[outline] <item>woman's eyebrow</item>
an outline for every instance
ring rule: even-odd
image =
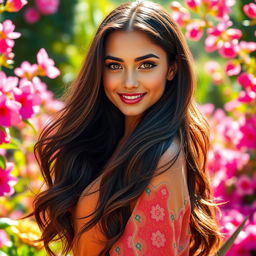
[[[159,56],[158,56],[154,54],[149,54],[135,58],[135,61],[139,61],[145,59],[153,57],[154,58],[158,58],[159,60]],[[104,60],[109,59],[121,62],[124,62],[123,59],[117,57],[111,56],[110,57],[109,55],[105,57]]]

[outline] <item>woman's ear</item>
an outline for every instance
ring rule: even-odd
[[[174,63],[169,67],[167,76],[167,80],[169,80],[169,81],[173,79],[177,71],[177,65],[178,64]]]

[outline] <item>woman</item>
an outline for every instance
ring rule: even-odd
[[[213,203],[212,190],[206,168],[206,161],[209,144],[208,126],[193,100],[195,85],[195,78],[191,53],[179,28],[166,11],[159,5],[151,2],[143,1],[122,4],[110,13],[99,26],[79,75],[64,96],[66,106],[56,118],[54,122],[44,129],[35,147],[35,152],[47,185],[47,190],[39,194],[35,200],[34,216],[42,231],[42,239],[49,255],[55,255],[48,244],[57,238],[62,240],[63,248],[61,255],[66,255],[71,249],[75,256],[98,255],[196,255],[205,256],[213,255],[220,246],[222,236],[219,231],[216,216],[217,204]]]

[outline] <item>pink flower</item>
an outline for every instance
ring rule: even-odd
[[[0,144],[7,143],[11,142],[10,141],[10,137],[9,130],[8,128],[4,129],[5,128],[0,127]]]
[[[186,33],[186,37],[193,41],[199,41],[201,38],[203,34],[203,28],[204,26],[202,22],[200,22],[196,21],[198,22],[193,22],[188,24],[186,28],[187,29]]]
[[[158,203],[156,206],[152,206],[150,213],[151,213],[151,218],[157,221],[157,222],[164,219],[165,214],[164,212],[164,208],[160,207],[160,206]]]
[[[170,4],[170,9],[172,10],[171,15],[174,20],[181,26],[183,26],[187,24],[190,19],[190,14],[188,10],[182,6],[179,2],[175,1],[172,1]]]
[[[46,103],[52,104],[52,103],[54,99],[54,95],[52,91],[47,90],[47,85],[43,82],[41,81],[39,77],[34,77],[32,80],[33,86],[36,94],[40,97],[41,101],[40,105],[41,104],[48,104]]]
[[[9,127],[16,125],[21,121],[21,118],[19,114],[19,109],[21,108],[21,104],[13,100],[8,99],[6,95],[0,95],[0,126]]]
[[[27,61],[23,61],[20,67],[19,67],[14,70],[15,75],[22,78],[26,78],[27,80],[31,80],[36,74],[37,73],[38,65],[36,64],[31,64]]]
[[[7,234],[4,230],[0,230],[0,248],[3,248],[1,247],[8,245],[6,244],[10,243],[10,241]]]
[[[207,11],[211,14],[216,18],[222,20],[228,20],[229,18],[229,14],[231,10],[230,7],[234,5],[235,4],[235,0],[220,0],[222,1],[216,0],[204,0],[204,2],[207,6]]]
[[[209,35],[205,40],[205,48],[206,52],[212,52],[218,49],[218,37],[211,35]]]
[[[2,71],[0,71],[0,91],[4,93],[8,93],[9,92],[18,85],[18,78],[16,77],[7,77],[6,74]]]
[[[225,36],[229,38],[226,39],[233,41],[232,40],[236,39],[240,39],[242,35],[242,31],[238,29],[232,28],[228,29],[225,31]]]
[[[248,4],[243,6],[243,9],[246,15],[250,18],[255,19],[256,17],[256,4],[252,3],[250,3]]]
[[[7,0],[5,7],[5,10],[9,12],[18,12],[23,6],[27,4],[27,0]]]
[[[250,91],[251,90],[255,92],[256,92],[256,76],[255,78],[252,74],[245,72],[244,72],[238,76],[237,80],[241,86],[242,86],[246,89]]]
[[[219,49],[220,56],[221,55],[225,58],[234,58],[236,56],[238,49],[237,45],[231,42],[224,42],[222,46]]]
[[[249,195],[253,193],[253,187],[252,189],[250,178],[246,175],[241,175],[238,179],[235,185],[236,185],[237,191],[237,192],[240,196]]]
[[[15,28],[15,26],[12,22],[11,20],[6,20],[2,23],[0,23],[0,53],[4,53],[8,51],[8,49],[13,47],[14,45],[14,41],[11,39],[16,39],[20,37],[21,34],[17,32],[13,32]]]
[[[193,10],[198,8],[201,3],[201,0],[185,0],[185,4],[190,8]]]
[[[237,148],[240,149],[243,147],[245,147],[249,149],[256,149],[256,138],[255,134],[256,128],[256,115],[250,117],[249,118],[244,120],[240,127],[240,131],[241,131],[243,136],[242,137],[237,145]]]
[[[256,49],[256,42],[250,42],[244,41],[240,41],[239,44],[239,51],[243,51],[241,52],[247,53],[254,52]]]
[[[157,231],[152,233],[151,237],[152,243],[152,245],[157,247],[158,248],[164,247],[165,245],[166,240],[165,235],[158,230]]]
[[[239,61],[237,60],[231,60],[227,62],[225,68],[225,70],[228,76],[231,76],[239,74],[241,71],[241,66]]]
[[[4,169],[0,168],[0,196],[9,196],[13,194],[14,193],[14,189],[13,187],[17,182],[17,178],[13,177],[10,173],[12,170],[15,164],[8,162],[6,164],[6,169]]]
[[[203,114],[208,116],[212,114],[214,110],[214,105],[210,103],[202,105],[200,105],[198,106],[200,110]]]
[[[47,15],[55,13],[58,9],[59,4],[59,0],[35,0],[35,3],[38,10],[43,14]]]
[[[30,7],[31,8],[27,8],[24,12],[24,18],[27,23],[32,24],[36,23],[40,18],[40,14],[37,10],[36,8]]]
[[[35,93],[34,95],[34,90],[32,85],[31,82],[28,81],[22,85],[18,88],[14,88],[13,92],[15,100],[21,104],[21,107],[19,111],[20,114],[23,119],[27,119],[31,117],[37,110],[35,107],[35,106],[40,104],[40,100],[38,96]]]
[[[223,76],[221,72],[221,67],[219,63],[215,61],[212,60],[207,62],[206,63],[204,67],[204,68],[211,76],[213,80],[213,82],[215,85],[219,85],[223,80]]]
[[[238,99],[233,99],[235,100],[232,100],[228,102],[227,101],[224,105],[224,108],[225,110],[230,112],[231,111],[232,111],[236,108],[240,106],[240,103]]]
[[[252,91],[247,91],[249,92],[243,91],[239,92],[238,102],[239,100],[239,102],[248,103],[253,102],[256,98],[256,93]]]
[[[49,58],[47,53],[43,47],[38,53],[37,56],[38,67],[38,71],[39,75],[44,76],[48,76],[48,77],[53,79],[60,75],[60,71],[55,67],[54,68],[54,64],[55,64],[53,60]]]

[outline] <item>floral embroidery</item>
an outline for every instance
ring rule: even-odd
[[[145,190],[148,195],[150,195],[151,194],[151,190],[152,189],[148,188]]]
[[[132,236],[130,235],[127,239],[127,244],[128,248],[132,248]]]
[[[141,216],[140,215],[136,215],[135,218],[139,223],[141,219]]]
[[[118,255],[120,254],[120,247],[116,247],[115,251],[119,254]]]
[[[166,195],[167,193],[166,189],[162,189],[161,191],[162,195]]]
[[[154,233],[153,232],[151,237],[152,243],[152,245],[156,246],[157,248],[164,247],[166,241],[165,236],[165,235],[158,230],[158,231]]]
[[[164,210],[164,208],[161,208],[158,203],[156,206],[152,206],[150,213],[151,213],[151,218],[156,220],[158,222],[159,220],[163,220],[165,215]]]
[[[140,243],[136,243],[136,248],[139,250],[141,250],[142,246]]]
[[[170,201],[174,198],[176,201],[177,197],[172,197],[174,188],[167,183],[161,183],[157,186],[148,185],[137,202],[131,216],[126,225],[123,235],[112,248],[110,252],[110,256],[120,256],[137,255],[141,256],[160,255],[177,256],[180,252],[184,255],[188,255],[189,249],[189,245],[191,234],[190,225],[189,227],[191,212],[191,205],[189,197],[183,197],[181,204],[181,208],[176,208],[170,205]],[[116,251],[117,247],[120,247],[120,252]]]

